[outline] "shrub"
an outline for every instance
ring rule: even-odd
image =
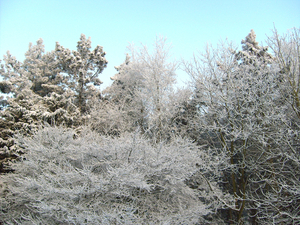
[[[191,178],[197,174],[196,164],[205,164],[201,160],[199,148],[187,140],[177,138],[169,144],[160,143],[155,147],[137,133],[125,134],[119,138],[101,136],[86,129],[76,139],[74,131],[69,129],[47,127],[39,130],[33,137],[17,137],[18,145],[23,147],[25,153],[22,160],[14,164],[15,172],[1,176],[1,184],[0,218],[7,224],[135,224],[195,224],[204,222],[204,216],[212,212],[211,208],[215,206],[215,198],[207,183],[203,182],[200,189],[191,188]]]

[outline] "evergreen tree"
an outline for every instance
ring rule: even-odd
[[[7,94],[5,104],[0,113],[1,123],[0,156],[1,160],[0,165],[1,172],[8,170],[6,167],[9,159],[17,157],[15,149],[13,147],[14,143],[13,136],[16,131],[27,133],[32,132],[35,130],[37,123],[37,119],[45,109],[41,103],[42,98],[31,90],[32,83],[28,78],[29,72],[24,68],[22,63],[18,61],[8,52],[4,59],[5,64],[1,64],[1,75],[4,80],[0,82],[1,92]]]
[[[89,103],[92,99],[96,98],[100,99],[100,91],[96,87],[102,83],[98,77],[98,76],[104,69],[107,65],[108,62],[105,58],[106,52],[103,51],[103,47],[98,45],[95,49],[91,51],[91,38],[87,39],[84,34],[81,34],[80,40],[77,44],[77,51],[73,51],[66,49],[57,42],[56,45],[55,52],[57,59],[59,62],[59,67],[66,75],[68,79],[67,81],[67,85],[75,94],[75,103],[79,110],[82,115],[89,111]]]
[[[103,70],[107,64],[102,47],[98,46],[91,52],[89,49],[91,44],[90,39],[86,40],[85,36],[81,34],[81,38],[77,46],[77,51],[72,52],[68,49],[65,49],[57,43],[55,51],[45,53],[42,39],[38,40],[36,45],[29,44],[29,49],[25,54],[25,60],[22,62],[17,61],[9,52],[4,57],[4,62],[1,66],[0,74],[3,79],[0,83],[0,89],[3,94],[6,94],[6,100],[2,96],[1,124],[0,123],[1,131],[0,147],[2,148],[0,157],[7,161],[8,156],[15,153],[13,137],[16,131],[28,134],[34,133],[39,126],[44,123],[48,123],[54,125],[63,125],[69,127],[78,127],[85,121],[84,114],[88,112],[89,106],[100,98],[100,91],[94,87],[102,83],[97,77]]]

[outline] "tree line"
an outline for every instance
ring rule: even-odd
[[[172,223],[187,223],[191,224],[215,222],[229,224],[296,224],[300,222],[300,64],[300,30],[295,28],[280,36],[275,28],[272,36],[266,38],[267,46],[260,46],[252,29],[242,42],[241,49],[230,41],[221,42],[215,47],[209,45],[188,61],[175,62],[170,59],[170,46],[165,38],[157,37],[151,52],[145,45],[138,48],[131,46],[123,64],[115,67],[118,73],[111,77],[113,83],[102,92],[98,88],[102,83],[98,77],[107,66],[106,53],[101,46],[91,49],[91,39],[82,34],[77,44],[77,50],[72,51],[56,43],[55,50],[45,53],[42,38],[34,45],[30,44],[24,61],[20,62],[8,52],[4,57],[0,71],[1,78],[0,89],[2,93],[0,117],[0,146],[1,172],[13,172],[4,176],[12,178],[25,158],[47,157],[31,140],[36,140],[42,148],[46,148],[41,135],[52,142],[55,138],[45,131],[57,127],[71,130],[70,142],[76,147],[77,139],[83,141],[82,148],[89,146],[101,137],[108,141],[104,141],[107,153],[100,169],[107,180],[113,169],[129,170],[128,164],[137,168],[127,172],[135,174],[138,169],[140,178],[127,177],[127,186],[120,186],[120,177],[113,188],[123,187],[126,193],[119,193],[110,204],[133,204],[132,216],[125,221],[162,223],[162,220],[154,220],[153,213],[163,209],[153,205],[156,199],[173,202],[159,207],[175,209],[177,217]],[[177,68],[184,70],[190,77],[190,84],[184,88],[175,88]],[[164,166],[155,172],[151,163],[141,158],[143,154]],[[114,215],[120,224],[124,223],[126,209],[122,208],[122,216]],[[88,129],[91,135],[99,135],[89,143],[84,141]],[[83,154],[99,157],[92,146],[91,152],[82,149]],[[136,199],[137,195],[149,203],[152,208],[148,208]],[[72,151],[61,142],[60,151]],[[72,161],[69,155],[66,161],[74,166],[78,159]],[[133,186],[137,179],[141,179],[145,183]],[[173,164],[166,167],[164,158],[168,159]],[[122,155],[122,160],[108,151],[110,147],[114,154]],[[91,162],[91,169],[95,165],[90,157],[85,162]],[[29,155],[30,146],[37,153]],[[124,136],[131,143],[131,147],[127,146]],[[72,155],[81,157],[79,150]],[[177,167],[187,168],[181,173]],[[127,149],[125,154],[116,149]],[[181,214],[186,220],[179,220]],[[177,198],[170,197],[175,192]],[[156,150],[159,157],[155,158]],[[85,168],[75,166],[81,170]]]

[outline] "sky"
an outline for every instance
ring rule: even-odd
[[[171,53],[174,60],[189,60],[198,51],[202,51],[208,42],[214,46],[221,40],[227,39],[238,44],[247,36],[252,28],[256,32],[258,43],[263,43],[267,36],[271,36],[274,25],[280,34],[286,33],[288,29],[295,27],[300,28],[300,0],[181,0],[71,0],[0,0],[0,60],[8,51],[19,60],[23,61],[30,42],[34,44],[39,38],[43,39],[46,51],[54,50],[56,42],[69,49],[76,50],[76,46],[82,33],[91,38],[93,49],[98,45],[102,46],[107,54],[108,66],[99,77],[103,83],[101,90],[111,84],[110,77],[116,73],[114,67],[123,63],[128,52],[127,47],[130,43],[139,46],[143,44],[151,48],[155,41],[156,37],[160,35],[167,38],[168,43],[172,45]],[[178,71],[178,85],[183,85],[188,77],[183,71]]]

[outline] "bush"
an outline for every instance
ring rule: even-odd
[[[137,134],[125,134],[119,138],[104,137],[92,132],[87,129],[83,130],[79,137],[76,137],[73,130],[58,128],[47,127],[39,130],[33,137],[17,137],[18,145],[23,147],[25,152],[21,161],[14,163],[15,173],[1,175],[0,193],[1,199],[0,204],[1,208],[0,215],[4,223],[11,224],[139,224],[192,224],[203,223],[205,215],[209,214],[214,206],[214,198],[211,190],[206,182],[201,185],[201,189],[190,188],[191,177],[198,173],[196,165],[204,164],[200,157],[200,151],[195,145],[185,139],[177,138],[169,144],[161,144],[154,146]]]

